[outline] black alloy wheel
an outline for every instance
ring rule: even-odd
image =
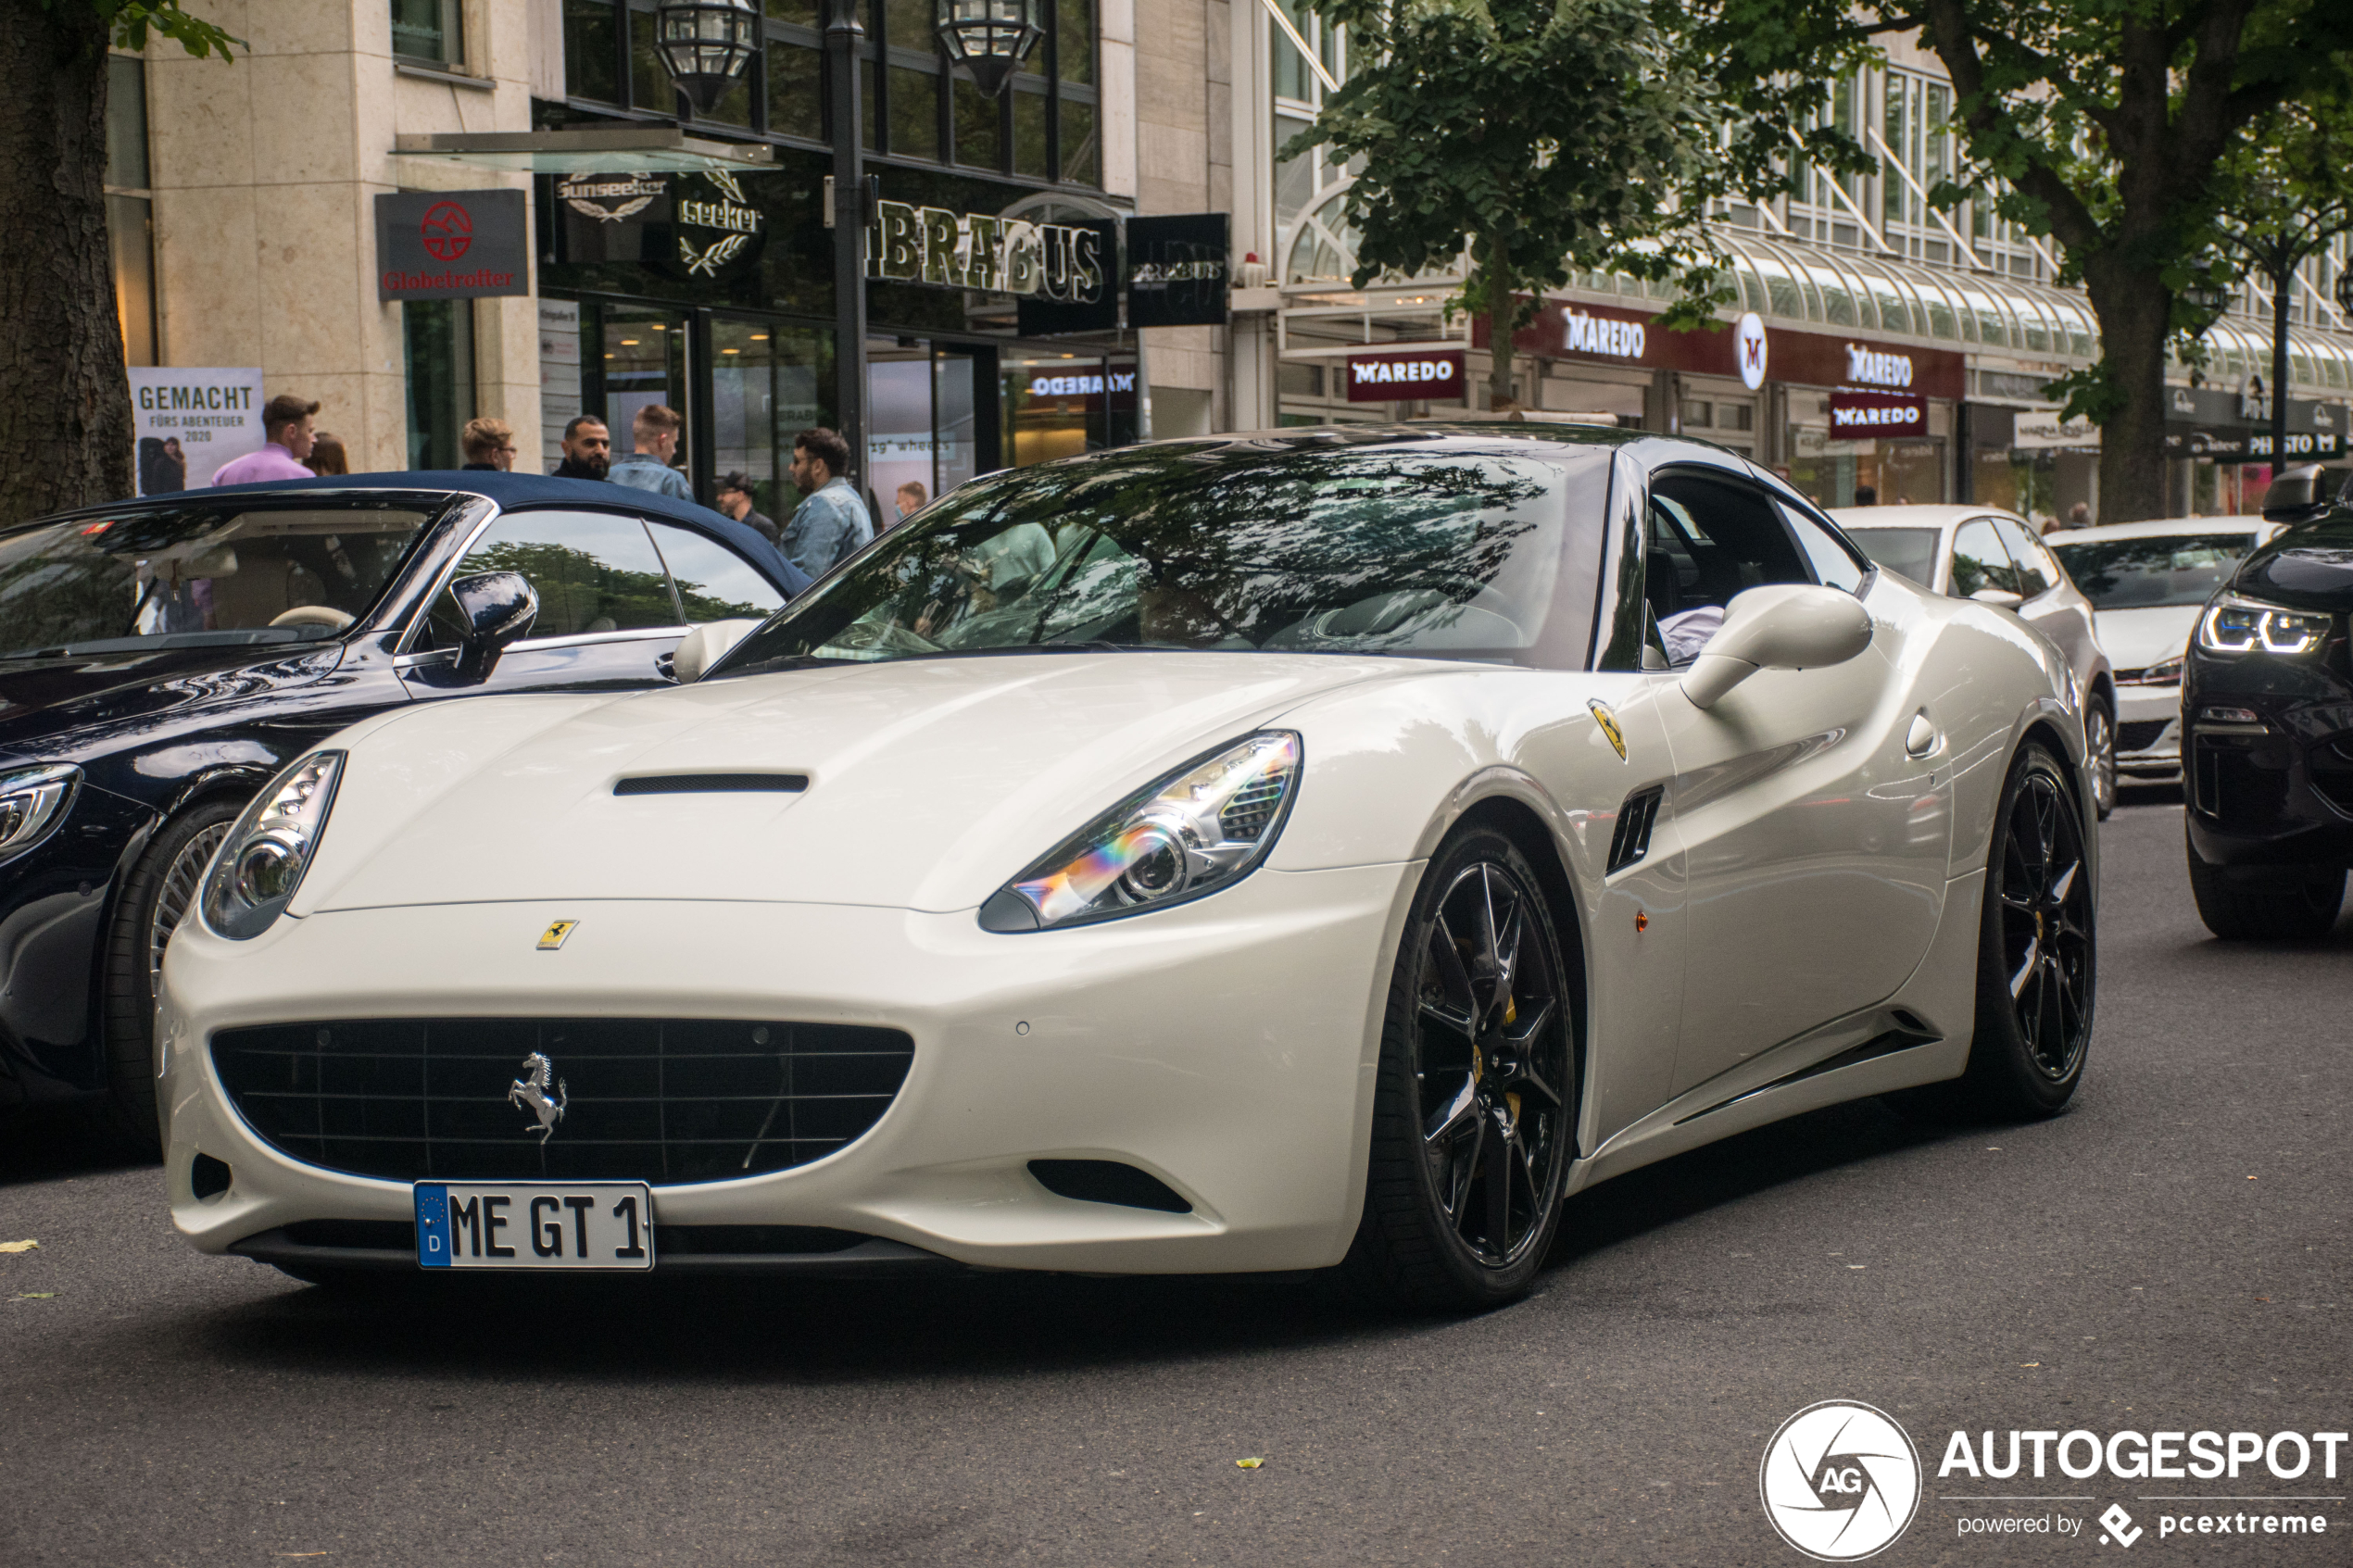
[[[106,956],[104,1002],[109,1079],[108,1118],[118,1133],[139,1152],[157,1155],[163,1148],[162,1110],[156,1092],[159,1065],[154,1032],[155,1007],[165,951],[174,930],[195,905],[205,871],[246,803],[240,799],[217,797],[198,803],[160,829],[128,877],[114,920]]]
[[[1431,861],[1401,947],[1384,1027],[1365,1206],[1343,1273],[1360,1291],[1390,1305],[1420,1310],[1473,1310],[1501,1304],[1525,1292],[1544,1259],[1559,1222],[1566,1175],[1574,1157],[1577,1085],[1568,971],[1536,876],[1519,848],[1499,833],[1474,829],[1456,837]]]
[[[2104,699],[2095,696],[2086,705],[2084,720],[2087,754],[2090,759],[2097,819],[2107,821],[2116,807],[2118,796],[2118,772],[2116,758],[2117,728],[2111,710]]]
[[[2096,985],[2095,907],[2082,812],[2061,759],[2039,742],[2028,741],[2011,764],[1994,824],[1982,914],[1975,1024],[1967,1067],[1961,1078],[1894,1096],[1900,1106],[1935,1117],[2033,1120],[2055,1114],[2066,1105],[2080,1083],[2093,1027]]]

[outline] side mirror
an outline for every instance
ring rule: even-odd
[[[681,640],[673,656],[671,669],[675,679],[681,685],[697,680],[730,650],[763,622],[756,620],[736,619],[706,623],[692,630]]]
[[[2025,602],[2021,595],[2011,591],[1994,587],[1985,587],[1978,590],[1969,596],[1972,601],[2002,608],[2014,608]]]
[[[524,577],[513,571],[494,571],[453,581],[448,588],[468,628],[459,648],[454,672],[459,684],[477,684],[489,678],[508,646],[525,635],[535,620],[538,608],[536,594]]]
[[[1694,706],[1706,709],[1761,668],[1805,670],[1842,663],[1860,655],[1871,644],[1872,623],[1861,602],[1843,590],[1811,584],[1772,584],[1746,590],[1730,600],[1723,622],[1683,677],[1680,689]]]

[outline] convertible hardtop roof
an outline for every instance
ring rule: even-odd
[[[1406,445],[1449,439],[1620,447],[1646,441],[1667,441],[1736,454],[1696,438],[1615,427],[1519,420],[1498,417],[1405,422],[1327,424],[1160,439],[1137,446],[1109,449],[1114,452],[1183,447],[1327,449],[1338,446]],[[1105,454],[1089,453],[1061,460],[1078,461]]]
[[[612,483],[486,470],[395,471],[191,489],[81,508],[38,520],[44,523],[77,515],[202,503],[210,499],[297,495],[320,498],[446,497],[467,494],[482,495],[505,510],[537,506],[563,505],[629,509],[641,515],[686,523],[719,538],[771,571],[771,575],[798,592],[794,578],[805,579],[763,534],[709,508]]]

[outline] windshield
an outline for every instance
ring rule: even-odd
[[[2069,543],[2046,539],[2080,589],[2097,609],[2202,605],[2231,576],[2240,559],[2256,546],[2252,533],[2229,533],[2160,536]]]
[[[1581,667],[1590,637],[1610,461],[1606,452],[1567,448],[1537,458],[1440,451],[1225,444],[1142,448],[1008,473],[969,484],[882,539],[847,569],[801,596],[724,661],[728,675],[812,660],[870,660],[1054,649],[1168,649],[1393,654]]]
[[[193,507],[30,525],[0,534],[0,658],[24,658],[170,647],[303,642],[334,636],[372,605],[429,520],[425,512],[390,508],[254,509]]]
[[[1931,528],[1877,528],[1850,526],[1846,534],[1877,566],[1900,574],[1919,585],[1932,588],[1937,570],[1936,555],[1942,531]]]

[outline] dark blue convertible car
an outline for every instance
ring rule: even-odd
[[[670,679],[669,657],[695,623],[769,614],[808,580],[759,533],[709,510],[609,483],[471,471],[382,475],[188,492],[50,517],[0,532],[0,1105],[94,1098],[124,1136],[151,1147],[157,1135],[152,996],[165,945],[227,828],[266,780],[324,736],[387,707],[496,693],[647,687]],[[507,571],[525,580],[495,624],[448,585]]]

